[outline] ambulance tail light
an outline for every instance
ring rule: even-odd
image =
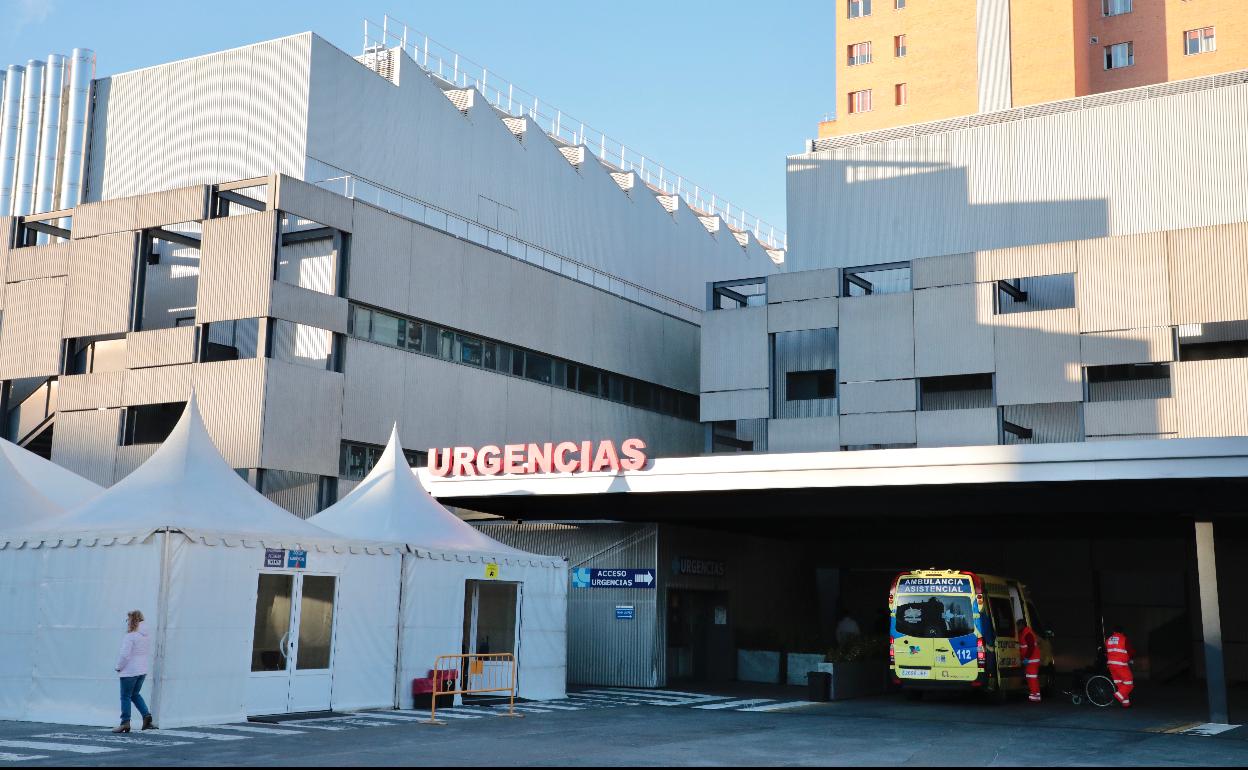
[[[890,667],[895,663],[895,640],[890,640],[889,651],[889,655]]]
[[[976,596],[977,609],[981,614],[984,610],[984,601],[982,593],[977,593]]]
[[[978,665],[981,669],[984,668],[986,660],[986,652],[983,640],[984,639],[980,638],[977,641],[977,659]]]

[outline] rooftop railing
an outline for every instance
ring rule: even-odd
[[[569,145],[583,145],[594,152],[600,161],[624,172],[635,172],[640,179],[659,194],[679,196],[702,216],[720,216],[731,229],[749,232],[769,250],[787,250],[787,234],[727,200],[705,189],[589,125],[546,103],[495,73],[387,15],[381,24],[364,20],[364,55],[375,54],[388,48],[401,47],[425,72],[459,89],[474,88],[495,108],[513,117],[527,117],[558,142]]]
[[[344,175],[316,182],[319,187],[375,206],[522,261],[530,263],[694,324],[701,324],[701,313],[698,308],[534,245],[498,230],[468,220],[441,208],[376,184],[368,180],[349,175]]]

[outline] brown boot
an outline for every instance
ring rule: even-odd
[[[143,722],[141,730],[158,729],[153,723],[153,718],[150,714],[143,717]]]
[[[126,721],[122,721],[120,725],[112,730],[113,733],[128,733],[131,731],[130,722]]]

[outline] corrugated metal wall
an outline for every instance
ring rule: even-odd
[[[205,221],[201,253],[201,264],[197,303],[197,319],[199,323],[266,316],[270,301],[270,289],[273,277],[278,219],[278,211],[269,212]]]
[[[835,327],[778,333],[774,335],[774,362],[773,367],[775,375],[772,391],[775,397],[774,416],[780,418],[827,417],[837,414],[837,398],[820,399],[788,400],[786,373],[838,369],[838,331]]]
[[[34,377],[52,376],[59,373],[61,356],[61,331],[66,299],[67,278],[41,279],[8,284],[6,288],[6,306],[4,312],[4,323],[0,325],[0,381]]]
[[[72,338],[102,334],[119,334],[131,330],[135,271],[138,258],[139,236],[132,232],[120,232],[101,236],[71,241],[69,297],[65,319],[64,336]]]
[[[980,112],[989,112],[1008,109],[1012,106],[1012,84],[1011,65],[1012,55],[1010,33],[1010,0],[976,0],[978,75],[978,103]]]

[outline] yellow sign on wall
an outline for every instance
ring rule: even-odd
[[[485,575],[486,579],[497,579],[499,576],[499,565],[496,563],[487,563],[485,567]]]

